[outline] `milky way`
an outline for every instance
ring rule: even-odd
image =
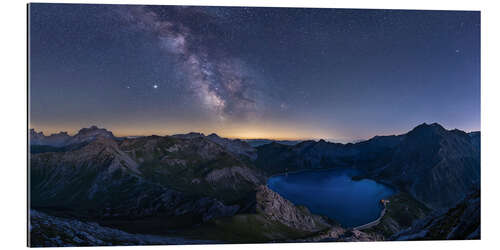
[[[419,124],[437,122],[446,127],[470,131],[480,129],[480,13],[476,11],[421,11],[345,9],[166,6],[75,4],[29,4],[30,94],[30,127],[49,133],[62,131],[75,132],[81,128],[96,125],[112,130],[116,135],[161,135],[193,132],[216,133],[222,136],[242,138],[323,139],[350,141],[381,135],[404,133]]]
[[[245,74],[245,67],[241,60],[232,57],[221,48],[207,44],[213,40],[217,34],[210,32],[209,28],[201,27],[204,32],[198,32],[199,27],[193,27],[191,18],[195,16],[206,25],[214,25],[214,18],[198,9],[187,7],[170,7],[166,9],[152,8],[145,6],[136,6],[132,7],[122,7],[121,12],[125,19],[138,29],[153,33],[157,38],[161,48],[176,56],[179,62],[177,66],[187,79],[187,86],[201,101],[203,105],[217,114],[222,121],[229,116],[247,117],[256,115],[258,104],[254,98],[256,94],[256,89],[252,87],[252,83]],[[187,18],[188,22],[181,22]]]

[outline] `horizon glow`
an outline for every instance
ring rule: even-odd
[[[112,131],[116,136],[168,135],[192,132],[213,133],[226,138],[295,140],[316,139],[345,142],[367,139],[377,135],[403,134],[422,123],[438,123],[447,129],[457,128],[468,132],[480,130],[480,13],[476,11],[417,11],[393,10],[275,8],[147,6],[138,5],[44,4],[30,4],[29,36],[30,42],[30,89],[29,126],[47,135],[64,131],[74,134],[80,129],[94,124]]]

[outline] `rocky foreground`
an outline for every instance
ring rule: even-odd
[[[411,227],[396,234],[391,237],[391,240],[434,240],[438,239],[447,240],[480,239],[480,192],[478,191],[472,193],[465,199],[452,208],[447,211],[441,212],[437,212],[423,219],[416,221]]]
[[[218,242],[210,241],[187,240],[179,237],[170,237],[150,235],[132,234],[119,230],[107,227],[100,226],[99,224],[91,222],[83,222],[75,219],[59,218],[34,210],[30,210],[30,215],[29,234],[31,246],[37,247],[41,246],[60,247],[83,246],[102,246],[125,245],[160,245],[183,244],[212,244]]]

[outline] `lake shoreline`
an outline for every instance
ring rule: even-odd
[[[398,193],[398,190],[392,186],[376,180],[364,177],[359,170],[354,168],[342,167],[337,167],[333,168],[313,169],[307,169],[271,175],[266,181],[266,185],[271,189],[295,204],[305,206],[312,212],[316,214],[325,216],[339,223],[346,228],[351,228],[364,225],[380,219],[380,216],[384,208],[379,201]],[[355,176],[363,176],[363,178],[356,179]]]

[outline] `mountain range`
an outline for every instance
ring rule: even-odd
[[[437,123],[429,124],[423,123],[406,134],[386,136],[376,136],[366,141],[344,144],[327,142],[323,140],[317,141],[305,141],[292,146],[275,143],[267,144],[257,148],[259,157],[256,162],[257,166],[272,174],[286,171],[338,167],[353,167],[361,170],[365,173],[358,178],[371,178],[394,186],[409,193],[428,206],[436,209],[449,207],[465,197],[468,190],[479,185],[480,175],[480,132],[466,133],[457,129],[447,130]]]
[[[377,136],[363,142],[343,144],[327,142],[323,140],[281,144],[275,141],[252,146],[245,140],[222,138],[215,134],[192,133],[167,136],[146,136],[134,138],[117,138],[110,131],[94,126],[82,129],[73,137],[64,132],[47,136],[33,129],[29,130],[30,142],[30,208],[39,218],[30,222],[34,225],[40,225],[39,217],[56,218],[52,221],[76,221],[96,223],[100,226],[140,235],[171,235],[193,241],[206,240],[230,242],[308,241],[327,240],[340,241],[398,239],[395,235],[428,216],[448,220],[443,214],[471,199],[470,193],[480,189],[480,132],[465,133],[459,130],[446,130],[440,125],[423,123],[403,135]],[[400,203],[393,203],[393,208],[406,207],[406,212],[389,212],[391,226],[382,224],[378,228],[391,228],[363,232],[345,228],[326,218],[312,214],[304,207],[297,206],[265,187],[267,178],[275,174],[308,169],[336,168],[334,167],[350,167],[358,169],[362,174],[354,178],[368,178],[394,186],[399,191]],[[55,245],[53,240],[39,240],[52,238],[38,230],[31,242],[43,245]],[[82,245],[69,239],[61,245]],[[422,207],[418,211],[407,208]]]

